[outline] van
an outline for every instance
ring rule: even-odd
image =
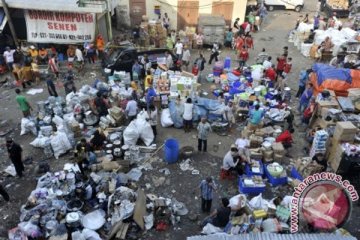
[[[304,0],[264,0],[264,3],[267,8],[269,11],[273,11],[275,9],[296,10],[294,11],[299,12],[300,12],[304,6]]]

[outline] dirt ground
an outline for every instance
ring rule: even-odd
[[[222,160],[230,145],[240,134],[240,127],[235,127],[230,135],[222,136],[212,133],[208,141],[208,153],[204,154],[195,153],[191,158],[193,166],[200,171],[199,175],[193,175],[189,172],[180,171],[179,163],[168,165],[163,162],[153,163],[154,169],[143,173],[143,177],[138,184],[145,189],[145,193],[151,193],[165,197],[174,197],[179,201],[183,202],[190,211],[187,216],[183,216],[178,224],[167,231],[160,233],[152,230],[144,234],[142,239],[184,239],[188,236],[199,234],[200,230],[197,223],[205,217],[200,211],[200,205],[198,185],[202,179],[208,176],[213,176],[218,186],[215,198],[230,197],[238,193],[236,181],[232,182],[219,182],[219,173]],[[19,221],[19,212],[21,205],[25,203],[27,198],[36,185],[36,175],[33,170],[37,163],[45,159],[42,150],[32,148],[29,144],[35,137],[31,135],[20,136],[20,126],[21,114],[16,104],[14,90],[2,86],[0,96],[0,120],[5,121],[0,128],[10,130],[9,136],[14,137],[15,141],[21,144],[24,150],[24,157],[29,156],[33,157],[33,163],[25,166],[26,170],[24,178],[20,179],[9,177],[1,177],[2,186],[6,186],[12,200],[8,204],[0,197],[0,237],[7,238],[7,230],[16,226]],[[305,2],[305,9],[300,13],[289,11],[278,11],[270,12],[266,23],[260,31],[253,34],[255,41],[255,48],[250,54],[249,62],[253,63],[257,54],[264,48],[274,58],[281,54],[283,46],[289,46],[289,54],[293,59],[293,68],[289,80],[289,84],[294,94],[297,89],[297,81],[300,70],[308,68],[312,64],[312,60],[303,57],[293,45],[287,41],[287,35],[294,26],[297,18],[301,18],[302,14],[309,13],[312,17],[317,1],[311,0]],[[197,142],[195,129],[190,133],[186,133],[182,130],[171,128],[164,129],[159,126],[157,144],[161,144],[168,138],[175,138],[179,140],[181,146],[196,146]],[[351,219],[344,227],[360,240],[359,224],[355,224],[360,220],[360,208],[354,205]],[[291,150],[291,155],[295,157],[304,156],[303,148],[305,145],[303,132],[296,131],[294,138],[296,142]],[[100,69],[98,65],[94,67],[87,64],[85,75],[76,82],[78,89],[82,84],[94,82],[94,78],[90,73],[95,73],[100,77]],[[64,156],[57,160],[52,158],[48,160],[53,172],[63,168],[64,163],[70,161],[68,156]],[[0,151],[0,169],[4,169],[10,163],[4,145],[4,140],[2,137]],[[41,83],[40,87],[44,89],[43,93],[27,97],[35,109],[37,101],[43,100],[48,97],[45,84]],[[273,189],[269,187],[264,196],[270,198],[279,192],[291,192],[288,187]],[[161,186],[155,187],[152,180],[152,176],[163,176],[167,179]],[[235,60],[235,55],[233,51],[223,49],[220,58],[222,59],[228,56]],[[166,166],[172,174],[166,176],[158,171]],[[211,95],[209,90],[210,84],[205,82],[201,88],[207,91]],[[205,58],[209,60],[209,50],[204,49]],[[205,73],[211,73],[211,67],[207,64]],[[197,51],[193,50],[192,55],[193,60],[197,55]],[[214,200],[213,208],[218,207],[218,201]],[[294,98],[291,105],[296,106],[297,102]],[[146,189],[145,183],[151,184],[150,188]],[[64,97],[63,89],[58,93]],[[197,217],[190,220],[189,215]],[[162,154],[158,155],[162,159]]]

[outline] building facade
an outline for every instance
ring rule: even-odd
[[[133,26],[140,23],[143,15],[146,15],[151,20],[157,20],[160,12],[162,17],[166,12],[168,14],[170,21],[170,27],[173,29],[184,29],[185,26],[197,26],[198,18],[201,14],[219,15],[224,17],[226,21],[226,25],[231,26],[236,18],[240,18],[240,22],[244,21],[247,2],[247,0],[190,0],[117,0],[118,9],[122,16],[124,24],[129,26]]]

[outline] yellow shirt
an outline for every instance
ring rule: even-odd
[[[145,89],[150,88],[148,87],[152,86],[152,81],[153,83],[152,78],[152,76],[151,75],[147,75],[145,79],[144,86],[145,84]]]
[[[29,52],[32,58],[33,57],[37,57],[38,55],[38,50],[34,49],[35,50],[31,49],[30,48]]]
[[[135,81],[131,81],[131,84],[130,85],[133,90],[137,91],[138,89],[138,87]]]

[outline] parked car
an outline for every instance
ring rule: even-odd
[[[121,71],[132,72],[132,67],[135,60],[139,60],[147,53],[149,60],[152,64],[152,67],[155,68],[157,67],[157,58],[161,57],[165,57],[165,51],[169,51],[173,59],[175,65],[177,58],[173,53],[173,52],[168,49],[164,48],[153,49],[149,50],[139,50],[132,46],[119,46],[121,47],[116,47],[108,51],[107,56],[103,59],[102,66],[104,68],[110,69],[111,72],[116,71]]]
[[[304,5],[304,0],[264,0],[264,3],[267,8],[269,11],[273,11],[275,9],[296,10],[294,11],[299,12],[303,9]]]

